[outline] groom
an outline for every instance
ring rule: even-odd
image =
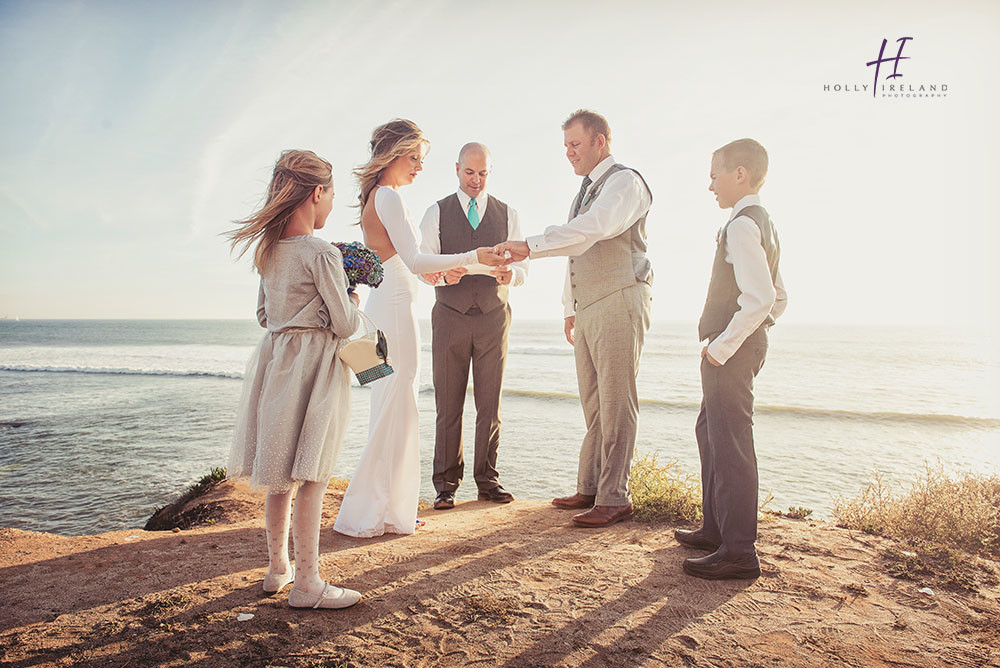
[[[436,288],[436,302],[432,310],[432,342],[433,376],[437,411],[433,483],[438,494],[433,507],[438,510],[453,508],[455,494],[463,478],[462,421],[471,363],[476,411],[474,475],[479,499],[508,504],[515,498],[498,483],[497,456],[500,439],[500,400],[511,314],[508,302],[508,285],[518,286],[524,282],[528,263],[524,262],[492,268],[481,265],[457,268],[444,273],[445,284]],[[516,210],[486,192],[487,181],[492,171],[492,157],[487,147],[478,143],[468,143],[461,149],[456,166],[460,189],[430,206],[422,220],[422,253],[458,253],[512,239],[522,239]]]
[[[652,268],[646,256],[645,221],[653,196],[640,173],[615,162],[610,152],[610,129],[606,119],[592,110],[578,110],[563,123],[565,152],[576,174],[584,178],[565,225],[548,227],[542,235],[529,237],[525,242],[507,242],[496,247],[497,253],[508,252],[513,260],[535,257],[569,256],[564,294],[566,340],[574,347],[580,396],[588,429],[581,447],[576,494],[552,500],[559,508],[587,510],[573,517],[573,523],[583,527],[604,527],[632,517],[633,510],[628,486],[629,471],[635,443],[638,407],[635,379],[644,338],[650,322]]]

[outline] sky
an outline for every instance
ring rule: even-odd
[[[457,188],[454,165],[459,147],[471,140],[488,144],[495,159],[488,191],[517,209],[528,236],[563,222],[579,183],[563,153],[561,122],[577,108],[593,108],[609,118],[615,159],[642,172],[655,196],[646,229],[655,272],[653,320],[695,321],[703,305],[718,227],[728,219],[707,189],[711,152],[734,138],[755,137],[770,151],[770,171],[761,194],[782,241],[781,269],[790,299],[785,321],[806,323],[943,324],[993,331],[1000,329],[997,211],[1000,97],[1000,2],[896,2],[587,2],[60,2],[0,2],[0,318],[252,318],[258,289],[249,256],[236,262],[221,234],[260,204],[274,160],[284,148],[310,148],[334,163],[335,209],[319,236],[330,241],[360,239],[351,169],[365,162],[371,129],[395,116],[415,120],[432,142],[423,174],[401,192],[417,224],[427,206]],[[527,284],[510,292],[514,318],[560,318],[564,259],[533,261]],[[892,61],[880,66],[880,84],[947,87],[947,96],[886,98],[872,94],[879,47],[887,39],[885,58],[893,57],[903,36],[908,36],[894,80]],[[417,316],[428,317],[434,291],[421,287]]]

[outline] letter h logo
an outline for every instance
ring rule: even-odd
[[[894,58],[886,58],[884,57],[887,40],[883,39],[878,58],[865,64],[868,66],[876,65],[873,92],[873,97],[875,97],[878,84],[879,71],[882,63],[894,62],[893,73],[885,78],[888,79],[902,77],[902,74],[898,73],[899,61],[910,58],[901,55],[906,42],[914,37],[902,37],[896,40],[899,44],[899,50]]]

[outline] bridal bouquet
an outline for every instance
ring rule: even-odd
[[[351,242],[336,242],[332,243],[342,252],[344,269],[350,286],[348,292],[353,292],[354,288],[359,284],[377,287],[383,281],[383,267],[377,254],[358,241]]]

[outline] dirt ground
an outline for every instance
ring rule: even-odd
[[[572,514],[540,501],[518,501],[506,506],[468,501],[449,511],[421,511],[427,524],[413,536],[355,540],[332,531],[341,492],[330,489],[324,515],[321,548],[322,573],[329,579],[364,592],[359,605],[343,611],[299,611],[287,607],[287,591],[269,597],[260,590],[266,560],[261,498],[242,485],[225,482],[192,503],[208,504],[216,523],[177,532],[116,531],[95,536],[67,537],[9,529],[0,530],[0,666],[358,666],[830,666],[1000,666],[1000,609],[997,586],[982,586],[975,592],[943,588],[936,582],[898,579],[886,574],[884,551],[892,542],[815,522],[777,518],[761,527],[759,546],[764,576],[755,581],[706,582],[683,575],[681,561],[698,553],[673,541],[672,526],[627,522],[602,530],[575,529],[568,520]],[[976,565],[993,583],[1000,567],[982,559]]]

